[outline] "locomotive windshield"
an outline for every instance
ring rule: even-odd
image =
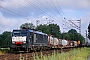
[[[27,36],[27,31],[26,30],[22,31],[23,30],[19,30],[17,31],[13,31],[12,36]]]

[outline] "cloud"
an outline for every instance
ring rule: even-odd
[[[0,18],[1,22],[0,23],[0,27],[2,24],[2,27],[4,27],[8,25],[10,25],[9,27],[13,26],[11,25],[10,24],[11,22],[16,22],[16,21],[11,19],[11,20],[3,17],[3,16],[0,12]],[[12,23],[14,24],[16,23]]]
[[[31,16],[27,18],[10,18],[3,16],[3,15],[0,11],[0,33],[1,33],[5,31],[13,31],[11,30],[19,28],[22,24],[27,23],[31,23],[32,22],[35,26],[36,24],[36,20],[44,19],[44,16],[40,17],[42,18],[31,17]]]
[[[90,0],[60,0],[58,1],[61,7],[63,8],[63,7],[67,8],[78,9],[88,9],[90,5]]]
[[[13,18],[8,18],[3,16],[1,12],[0,14],[0,33],[4,32],[5,31],[13,31],[11,30],[16,29],[20,27],[20,25],[26,22],[31,22],[27,20],[22,18],[17,19]]]
[[[36,27],[36,20],[37,20],[41,21],[37,24],[47,24],[50,20],[54,20],[49,18],[51,17],[47,16],[43,16],[45,15],[38,17],[40,18],[36,17],[32,17],[30,16],[27,18],[9,18],[2,15],[4,14],[0,13],[0,33],[4,32],[5,31],[13,31],[11,30],[19,28],[22,24],[27,23],[33,23]],[[60,24],[59,21],[60,23],[59,19],[55,20],[51,23],[57,23],[59,25]],[[55,18],[55,19],[59,16],[57,16],[53,18]],[[46,20],[46,18],[47,18],[47,19]]]
[[[21,3],[21,6],[25,7],[29,5],[24,1],[26,0],[0,0],[0,5],[4,7],[15,9],[19,8],[17,7],[19,3],[20,5]]]
[[[28,22],[33,22],[36,26],[36,22],[34,21],[39,20],[41,20],[40,24],[41,23],[47,23],[47,21],[43,21],[47,19],[45,18],[49,18],[46,20],[55,20],[54,22],[61,26],[62,28],[61,23],[62,25],[63,11],[64,13],[67,17],[67,18],[71,19],[75,18],[76,19],[81,19],[82,21],[82,30],[84,31],[86,28],[88,24],[88,22],[90,22],[89,18],[90,14],[89,12],[86,11],[89,10],[90,10],[90,0],[37,0],[39,1],[33,0],[28,0],[30,1],[26,0],[0,0],[0,6],[4,7],[9,10],[15,12],[15,13],[10,12],[1,8],[0,7],[0,12],[3,12],[1,13],[0,14],[0,30],[1,32],[6,30],[10,30],[10,31],[15,28],[19,27],[21,24],[30,21]],[[87,12],[87,14],[83,14],[81,11],[82,9],[85,13]],[[57,10],[60,12],[60,14],[57,12]],[[10,15],[17,15],[12,17],[13,16]],[[61,10],[62,7],[62,12]],[[22,15],[24,16],[19,16]],[[28,18],[29,20],[26,19]],[[56,7],[57,9],[56,11]],[[61,16],[59,15],[61,14]],[[18,14],[15,14],[16,13]],[[19,14],[21,15],[18,15]]]
[[[90,12],[86,12],[86,14],[83,18],[82,16],[82,25],[88,24],[86,25],[88,25],[90,21]]]
[[[5,18],[0,12],[0,33],[2,33],[4,31],[9,31],[7,30],[12,31],[9,29],[13,29],[12,28],[16,23],[17,21],[11,19]]]
[[[90,7],[90,0],[77,0],[76,4],[77,2],[76,7],[80,8],[87,9]]]
[[[1,0],[0,3],[0,5],[13,11],[18,12],[21,14],[23,13],[23,14],[27,13],[27,14],[31,13],[36,14],[40,14],[38,15],[42,14],[49,13],[47,12],[54,13],[55,12],[56,14],[56,11],[57,13],[56,8],[60,10],[60,6],[61,8],[74,9],[89,9],[90,3],[90,1],[88,0],[37,0],[39,1],[33,0],[2,0],[4,1]]]
[[[84,37],[86,37],[86,33],[85,35],[86,32],[85,32],[88,28],[88,27],[90,20],[90,12],[86,12],[86,15],[82,16],[81,19],[81,31],[83,32],[81,32]]]

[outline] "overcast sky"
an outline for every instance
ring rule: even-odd
[[[74,28],[69,25],[70,22],[65,24],[65,19],[63,18],[66,18],[67,23],[69,19],[70,20],[77,20],[81,19],[81,31],[82,31],[81,33],[84,37],[85,35],[85,31],[87,28],[90,21],[90,0],[0,0],[0,33],[3,33],[5,31],[13,31],[11,30],[19,28],[20,25],[27,22],[32,22],[35,26],[36,24],[36,20],[39,20],[39,24],[47,24],[49,21],[50,20],[54,22],[51,22],[59,25],[62,32],[64,31],[64,32],[72,28]],[[62,23],[66,25],[64,27],[62,24]],[[62,29],[64,28],[69,28],[67,29]],[[78,27],[78,23],[74,23],[77,24]]]

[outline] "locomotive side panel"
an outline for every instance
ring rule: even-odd
[[[43,49],[43,48],[48,46],[48,36],[45,34],[41,32],[35,31],[34,30],[34,34],[33,45],[32,45],[34,49],[39,49],[37,50],[42,49]]]
[[[47,46],[48,44],[48,36],[45,34],[41,32],[36,32],[38,31],[34,32],[34,40],[33,44],[37,46]]]
[[[34,36],[33,35],[33,30],[29,30],[28,32],[27,39],[27,49],[25,50],[30,50],[32,48]]]

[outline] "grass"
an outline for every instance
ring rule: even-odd
[[[41,52],[41,57],[39,59],[38,55],[36,56],[34,56],[34,60],[87,60],[87,57],[90,53],[90,48],[83,47],[85,48],[80,48],[72,50],[72,51],[66,52],[64,53],[63,51],[60,55],[60,53],[56,53],[55,50],[53,54],[52,52],[52,55],[46,55],[48,56],[42,55],[42,54]]]
[[[33,60],[87,60],[88,55],[89,57],[90,52],[90,48],[83,47],[85,48],[81,48],[70,50],[72,51],[59,53],[56,51],[55,51],[50,55],[51,54],[45,55],[43,55],[41,51],[41,53],[38,57],[38,54],[33,53]],[[20,56],[19,60],[30,60],[28,56],[27,58],[27,54],[24,58],[24,55],[23,57],[21,53]],[[0,53],[3,54],[1,51]]]
[[[0,55],[4,54],[1,50],[0,52]]]
[[[0,48],[0,55],[6,54],[10,52],[10,48]]]

